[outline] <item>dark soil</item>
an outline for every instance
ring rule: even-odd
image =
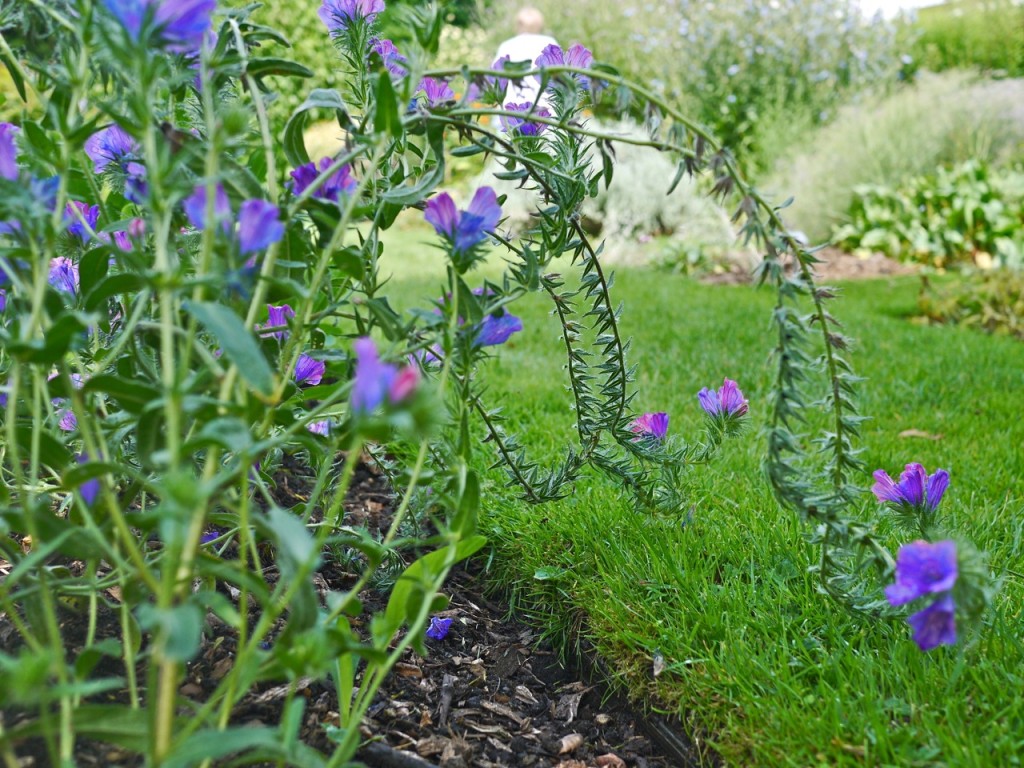
[[[508,617],[506,607],[485,595],[484,585],[473,562],[455,569],[445,589],[452,601],[440,616],[454,620],[445,640],[428,640],[429,656],[423,659],[410,651],[389,675],[361,727],[365,741],[356,757],[370,768],[530,766],[569,768],[684,766],[699,762],[676,723],[641,715],[594,676],[595,660],[577,657],[565,665],[549,644],[539,641],[537,630]],[[233,633],[220,622],[210,621],[199,656],[190,664],[179,694],[200,703],[231,667],[235,645]],[[346,523],[367,527],[373,533],[388,529],[393,497],[384,478],[364,464],[359,468],[346,503]],[[307,701],[301,739],[325,753],[331,749],[323,727],[337,723],[337,703],[331,686],[315,680],[302,680],[298,691]],[[253,689],[232,714],[233,725],[277,724],[289,686],[268,684]],[[82,740],[76,746],[76,762],[84,766],[137,766],[142,760],[111,745]],[[278,502],[292,507],[309,485],[308,470],[291,460],[276,478]],[[314,578],[320,591],[351,586],[353,575],[329,560]],[[60,626],[72,657],[84,642],[84,616],[70,613]],[[42,742],[30,741],[15,747],[21,767],[51,765]],[[0,614],[0,649],[10,652],[17,636],[7,619]],[[116,612],[108,609],[100,614],[98,636],[117,633]],[[0,713],[7,729],[34,713],[7,711]],[[364,603],[383,606],[386,592],[366,591]],[[7,573],[0,561],[0,578]]]

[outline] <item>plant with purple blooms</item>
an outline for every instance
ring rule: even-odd
[[[0,394],[4,398],[0,556],[11,565],[0,608],[12,618],[0,680],[21,718],[0,739],[13,760],[29,736],[56,762],[70,764],[82,739],[105,741],[130,761],[166,765],[192,763],[203,745],[227,745],[208,760],[347,764],[360,746],[362,723],[395,661],[450,631],[441,589],[453,565],[481,550],[479,510],[509,491],[488,467],[505,471],[509,487],[531,505],[563,498],[598,473],[621,487],[646,525],[685,525],[697,495],[691,472],[714,459],[749,407],[734,381],[698,397],[709,417],[693,441],[668,431],[668,413],[634,413],[641,398],[626,327],[602,253],[582,222],[582,203],[612,181],[616,136],[589,123],[590,111],[628,106],[649,118],[643,143],[678,160],[678,176],[708,173],[720,198],[736,192],[739,224],[767,253],[761,276],[779,291],[779,391],[773,394],[769,471],[781,499],[821,530],[820,585],[844,598],[869,594],[859,583],[836,580],[842,565],[885,560],[874,532],[843,511],[853,498],[856,423],[840,336],[809,271],[814,259],[789,234],[778,213],[745,179],[724,146],[672,104],[594,62],[584,46],[548,49],[538,62],[551,105],[504,104],[503,89],[527,69],[425,68],[442,23],[432,4],[383,23],[382,0],[324,0],[319,14],[339,59],[335,81],[314,86],[280,131],[275,128],[277,97],[310,72],[279,54],[280,38],[252,16],[257,4],[218,11],[214,0],[63,1],[31,5],[31,34],[1,38],[20,130],[0,124]],[[561,458],[539,457],[514,433],[516,410],[493,396],[495,376],[520,374],[535,339],[547,335],[516,305],[526,296],[549,305],[564,373],[572,436]],[[894,599],[936,601],[910,618],[922,647],[964,633],[982,605],[980,561],[958,540],[952,582],[947,559],[891,566]],[[326,733],[329,757],[299,744],[301,717],[246,730],[235,714],[254,686],[302,677],[332,681],[339,717]],[[812,459],[786,460],[805,440],[786,431],[801,412],[802,368],[786,368],[812,349],[805,332],[812,324],[829,346],[821,364],[832,398],[825,481],[805,480]],[[399,221],[421,213],[432,228],[444,284],[419,302],[397,301],[381,269]],[[455,157],[499,156],[505,177],[533,190],[540,201],[525,231],[502,232],[502,197],[482,184],[461,210],[445,187]],[[232,647],[232,666],[203,688],[203,702],[182,709],[184,681],[212,614]],[[364,466],[388,480],[396,498],[389,529],[372,534],[360,528],[348,502]],[[933,517],[946,482],[939,473],[890,484]],[[304,131],[311,117],[334,116],[344,140],[330,157],[312,156]],[[327,557],[343,559],[350,575],[323,594],[316,575]],[[69,638],[64,605],[80,606],[97,638]],[[505,260],[480,281],[466,277],[494,248]],[[407,24],[403,56],[381,32]],[[370,587],[391,591],[385,607],[362,602]],[[813,324],[794,308],[797,301],[814,304]],[[512,113],[505,132],[493,118]]]
[[[481,258],[476,248],[485,241],[489,232],[494,230],[501,218],[501,209],[494,191],[491,187],[481,187],[476,191],[467,209],[459,210],[448,193],[443,192],[430,199],[426,204],[424,217],[447,242],[454,263],[459,272],[465,272]]]

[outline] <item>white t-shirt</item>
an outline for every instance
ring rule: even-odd
[[[520,34],[503,42],[499,47],[495,58],[499,59],[504,56],[509,56],[510,62],[529,61],[532,67],[536,60],[548,45],[558,45],[557,41],[552,37],[540,34]],[[522,79],[518,83],[510,82],[505,97],[505,103],[534,103],[539,94],[539,81],[534,75]]]

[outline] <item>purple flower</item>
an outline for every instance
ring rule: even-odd
[[[552,44],[545,47],[535,63],[539,68],[558,66],[565,66],[581,68],[590,68],[593,63],[593,56],[591,52],[579,43],[575,43],[568,49],[564,51],[559,45]],[[573,75],[584,89],[589,87],[589,78],[581,75]]]
[[[18,149],[14,138],[20,129],[11,123],[3,122],[0,125],[0,177],[10,180],[17,180],[19,173],[17,162]]]
[[[393,77],[402,78],[408,74],[407,60],[398,50],[394,43],[388,39],[376,39],[371,42],[370,49],[380,57],[385,68]]]
[[[450,618],[440,618],[436,617],[431,617],[430,622],[425,634],[430,639],[438,641],[444,640],[448,634],[453,620]]]
[[[131,240],[127,232],[121,231],[113,232],[113,240],[118,249],[125,252],[130,252],[133,248]]]
[[[482,78],[482,87],[478,85],[476,81],[470,84],[467,90],[466,100],[470,102],[483,98],[489,101],[500,103],[504,99],[510,79],[492,75],[487,75]],[[491,65],[491,70],[504,70],[506,65],[510,60],[510,55],[505,55],[495,60]]]
[[[927,594],[944,592],[952,589],[958,577],[957,550],[955,542],[951,540],[941,541],[934,544],[921,540],[901,546],[897,556],[895,583],[885,588],[885,595],[890,604],[894,606],[902,605]]]
[[[314,386],[320,383],[327,367],[324,362],[315,359],[305,354],[300,354],[296,364],[294,372],[296,383]]]
[[[98,205],[90,206],[84,202],[72,201],[67,204],[65,214],[65,221],[69,222],[67,229],[68,233],[78,237],[83,242],[87,242],[95,231],[100,211]]]
[[[63,431],[74,431],[78,427],[77,419],[73,411],[69,408],[64,408],[59,413],[58,427]]]
[[[7,298],[7,293],[5,289],[0,289],[0,313],[4,312],[6,308]]]
[[[104,5],[121,23],[133,38],[138,40],[144,20],[152,8],[153,20],[162,40],[166,42],[168,50],[179,53],[194,51],[200,47],[204,35],[211,27],[211,16],[216,7],[216,0],[103,0]]]
[[[446,81],[437,79],[430,77],[424,77],[420,82],[416,89],[416,93],[422,92],[426,99],[426,106],[433,107],[438,106],[455,99],[455,95]]]
[[[207,213],[207,185],[200,185],[195,188],[192,194],[183,201],[183,206],[187,217],[192,226],[199,230],[205,229],[207,225],[206,217]],[[231,228],[231,207],[226,192],[221,184],[217,184],[215,188],[213,212],[214,216],[214,223],[220,223],[222,228],[226,232]]]
[[[48,280],[50,284],[60,291],[76,296],[79,288],[79,275],[78,266],[67,257],[56,257],[51,260]]]
[[[288,337],[289,333],[287,329],[289,318],[294,318],[296,315],[295,311],[287,304],[278,306],[267,304],[268,320],[266,324],[258,327],[266,328],[275,327],[282,327],[285,329],[261,334],[262,337],[273,337],[280,341]]]
[[[871,489],[879,502],[892,504],[898,507],[908,506],[921,511],[934,512],[941,500],[949,484],[949,473],[943,469],[939,469],[930,477],[920,463],[911,463],[906,465],[897,484],[883,469],[876,470],[873,474],[875,482]]]
[[[135,158],[138,153],[138,143],[116,123],[91,135],[86,141],[84,147],[85,152],[94,164],[94,172],[98,174],[103,173],[109,164],[113,163],[119,166],[128,158]]]
[[[307,429],[310,433],[322,436],[329,436],[330,432],[330,427],[331,425],[329,420],[322,420],[320,421],[314,422],[307,425]]]
[[[318,16],[332,33],[346,29],[350,23],[363,19],[372,24],[377,14],[385,10],[385,3],[381,0],[324,0],[318,12]]]
[[[220,537],[221,533],[217,528],[210,528],[201,535],[200,544],[203,545],[210,544]]]
[[[342,166],[319,186],[313,197],[323,200],[338,201],[343,194],[348,195],[355,191],[358,185],[357,181],[352,177],[350,168],[347,164]],[[332,158],[325,157],[321,159],[319,165],[313,162],[308,163],[293,170],[290,175],[293,180],[292,187],[293,194],[300,195],[323,173],[335,162]]]
[[[80,496],[87,506],[92,506],[100,491],[100,484],[98,478],[93,478],[82,483],[78,489]],[[89,462],[90,458],[85,454],[78,454],[76,457],[78,464],[84,464]]]
[[[697,395],[701,406],[706,413],[713,418],[723,416],[727,418],[744,416],[748,410],[748,401],[744,398],[735,381],[725,378],[723,385],[716,392],[703,387]]]
[[[497,313],[487,315],[476,327],[476,333],[473,341],[475,345],[480,347],[500,345],[506,342],[512,334],[523,330],[522,322],[520,318],[509,313],[502,309]]]
[[[535,123],[528,119],[509,116],[504,116],[502,120],[504,132],[511,132],[523,136],[537,136],[549,127],[543,123]],[[548,118],[552,116],[550,111],[544,107],[536,107],[531,103],[508,103],[504,105],[505,110],[524,113],[544,118]]]
[[[947,594],[933,602],[930,606],[908,617],[908,622],[914,630],[912,637],[922,651],[928,651],[942,644],[951,645],[956,644],[955,608],[952,596]]]
[[[363,414],[371,412],[384,402],[385,398],[394,403],[401,402],[414,392],[419,382],[419,373],[415,367],[408,366],[399,371],[398,367],[381,361],[374,341],[368,337],[361,337],[354,342],[356,364],[351,396],[351,407],[354,412]]]
[[[669,417],[667,413],[663,412],[655,412],[651,413],[645,413],[636,419],[630,424],[629,429],[633,432],[638,434],[638,439],[647,437],[659,441],[663,440],[666,436],[669,423]]]
[[[239,236],[241,252],[245,254],[255,251],[262,250],[281,239],[284,234],[284,224],[278,220],[279,212],[278,207],[262,199],[251,199],[242,203],[239,215]]]
[[[458,253],[467,251],[484,240],[487,232],[494,229],[501,217],[501,208],[497,203],[495,191],[490,187],[481,187],[475,194],[466,211],[458,211],[451,197],[446,193],[440,193],[426,203],[425,220],[432,225],[438,233],[453,242],[453,250]]]

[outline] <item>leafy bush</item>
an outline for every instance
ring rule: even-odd
[[[955,324],[978,328],[999,335],[1009,335],[1024,340],[1024,273],[1018,270],[997,270],[937,286],[926,282],[918,299],[918,309],[925,318],[932,322],[943,324]]]
[[[876,250],[903,261],[912,261],[940,268],[968,265],[989,268],[995,265],[1016,269],[1024,268],[1024,173],[1019,169],[994,172],[983,162],[970,161],[951,170],[939,169],[936,174],[915,178],[899,189],[876,185],[857,187],[849,215],[850,222],[835,229],[833,238],[837,245],[849,249]]]
[[[953,0],[942,4],[920,9],[913,27],[916,34],[913,47],[913,55],[917,63],[933,71],[975,67],[994,74],[1016,77],[1024,76],[1024,5],[1014,0]]]
[[[780,195],[785,191],[796,198],[787,212],[788,221],[818,242],[827,238],[835,225],[843,221],[852,202],[854,187],[871,183],[899,188],[911,178],[934,172],[937,167],[956,165],[975,158],[996,166],[1013,160],[1024,146],[1024,80],[983,81],[964,73],[949,73],[921,76],[917,83],[899,88],[891,94],[844,107],[834,123],[816,132],[798,154],[781,161],[762,185],[770,192]]]
[[[585,39],[601,59],[641,82],[648,82],[669,101],[694,114],[737,155],[756,168],[768,168],[783,147],[800,135],[798,129],[829,121],[840,103],[865,87],[880,82],[894,82],[901,65],[894,27],[881,20],[865,20],[850,0],[786,0],[770,3],[709,2],[690,0],[668,3],[620,2],[604,0],[582,3],[542,0],[534,4],[544,12],[549,28],[562,43]],[[511,29],[512,2],[493,6],[490,28],[494,31],[491,50],[495,50],[500,33]]]

